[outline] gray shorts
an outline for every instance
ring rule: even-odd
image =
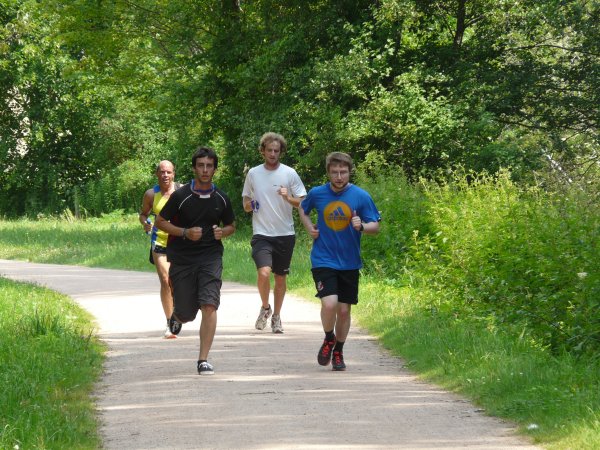
[[[198,311],[202,306],[212,305],[218,310],[220,303],[220,294],[222,283],[222,258],[211,257],[206,260],[194,265],[178,265],[171,263],[169,270],[169,277],[173,292],[174,306],[174,314],[182,323],[193,321],[196,317]]]
[[[295,235],[281,236],[272,237],[261,235],[254,235],[251,241],[252,253],[252,257],[255,263],[257,269],[264,267],[271,267],[274,274],[281,275],[285,275],[289,274],[291,261],[295,244]]]

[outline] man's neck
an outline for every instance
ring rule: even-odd
[[[207,193],[211,192],[214,188],[214,186],[212,182],[202,182],[197,179],[194,179],[193,188],[194,192],[201,193]]]
[[[331,190],[336,193],[340,193],[346,190],[350,185],[350,183],[349,182],[344,185],[340,188],[337,188],[334,184],[330,182],[329,185]]]
[[[265,162],[264,165],[265,169],[268,170],[275,170],[279,167],[281,163],[279,162],[278,161],[275,165]]]
[[[163,195],[171,193],[174,191],[174,183],[172,182],[170,182],[166,184],[162,183],[159,183],[159,188],[161,192]]]

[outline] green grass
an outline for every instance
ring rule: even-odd
[[[408,368],[420,374],[423,378],[436,383],[450,390],[464,394],[485,410],[487,414],[505,418],[515,422],[523,434],[531,436],[536,442],[552,449],[600,449],[600,365],[598,361],[582,358],[578,359],[568,354],[552,355],[547,349],[541,348],[525,333],[514,333],[487,326],[485,322],[453,311],[443,312],[422,305],[431,304],[436,292],[425,289],[383,287],[374,280],[364,282],[358,312],[361,324],[380,338],[382,344],[404,359]],[[368,297],[365,292],[377,292],[377,298]]]
[[[0,278],[0,321],[2,329],[0,336],[0,382],[3,392],[0,398],[0,448],[7,449],[19,448],[30,449],[98,448],[99,444],[94,404],[91,397],[92,388],[100,373],[103,356],[103,348],[93,336],[89,315],[66,297],[40,287],[14,282]]]
[[[502,329],[498,324],[462,311],[435,307],[439,290],[418,285],[418,274],[405,274],[416,281],[400,286],[397,280],[382,281],[365,274],[362,281],[359,305],[354,310],[354,317],[395,354],[402,357],[410,369],[424,378],[468,397],[488,413],[514,421],[522,433],[545,447],[553,449],[585,449],[600,448],[600,365],[598,360],[584,356],[575,358],[567,354],[553,354],[525,332],[517,332],[508,325]],[[43,262],[153,271],[153,267],[147,261],[148,243],[134,216],[117,215],[99,219],[73,222],[52,220],[1,222],[0,244],[6,258]],[[250,284],[255,284],[255,268],[249,253],[250,230],[244,227],[225,241],[224,279]],[[304,232],[300,232],[288,284],[290,292],[314,301],[309,259],[310,242]],[[91,436],[95,434],[94,424],[86,419],[80,427],[87,427]],[[3,301],[1,314],[13,307],[11,302]],[[16,393],[15,400],[27,398],[24,393]],[[6,430],[16,428],[12,418]],[[94,353],[95,347],[86,347],[87,351]],[[53,447],[47,444],[37,448]],[[21,347],[19,340],[13,345]],[[14,352],[24,351],[18,347]]]

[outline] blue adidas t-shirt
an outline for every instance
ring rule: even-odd
[[[329,183],[311,189],[300,205],[307,216],[314,209],[318,212],[317,227],[320,235],[313,243],[311,254],[312,268],[325,267],[340,270],[354,270],[362,267],[362,260],[360,254],[360,242],[362,233],[353,229],[351,225],[351,219],[354,213],[359,216],[363,222],[374,222],[382,219],[370,195],[364,190],[350,183],[342,192],[337,193],[332,190]]]

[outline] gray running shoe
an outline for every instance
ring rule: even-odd
[[[269,306],[268,310],[261,306],[260,312],[257,319],[255,324],[255,328],[258,330],[262,330],[266,327],[268,318],[271,316],[272,312],[272,308]]]
[[[271,324],[272,332],[276,334],[281,334],[284,332],[281,321],[280,316],[281,315],[276,315],[274,314],[271,319]]]
[[[213,375],[214,373],[214,369],[212,365],[205,361],[201,362],[198,362],[197,368],[199,375]]]

